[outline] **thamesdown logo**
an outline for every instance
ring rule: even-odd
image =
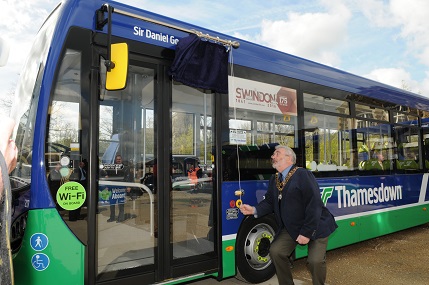
[[[334,187],[330,186],[332,187],[325,187],[323,188],[321,196],[323,204],[326,206],[328,199],[332,196],[334,189]]]
[[[363,205],[368,205],[392,201],[399,200],[403,200],[402,189],[402,185],[386,185],[382,182],[379,186],[357,189],[346,189],[346,185],[339,185],[335,186],[323,187],[321,197],[325,207],[328,200],[332,195],[334,191],[337,191],[338,203],[338,208],[342,208],[355,207]]]

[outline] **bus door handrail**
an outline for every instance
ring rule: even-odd
[[[185,179],[173,182],[172,185],[172,187],[173,189],[179,186],[184,185],[194,184],[193,180],[186,177]],[[212,177],[202,177],[204,178],[199,178],[195,180],[197,184],[198,183],[210,182],[212,181]]]
[[[154,196],[152,192],[146,185],[138,183],[132,182],[121,182],[105,180],[99,180],[99,185],[110,186],[132,187],[136,187],[144,190],[149,194],[150,202],[150,233],[152,237],[154,234]]]

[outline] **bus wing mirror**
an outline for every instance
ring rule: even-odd
[[[128,45],[125,43],[118,43],[110,45],[111,52],[110,61],[111,67],[109,72],[109,68],[106,73],[106,90],[120,90],[125,88],[127,79],[128,67]]]

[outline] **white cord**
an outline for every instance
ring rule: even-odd
[[[229,62],[230,60],[231,79],[230,81],[232,86],[228,90],[232,90],[232,94],[229,94],[229,96],[234,96],[235,85],[233,84],[235,83],[234,78],[233,57],[233,50],[231,47],[229,56],[230,58]],[[238,175],[238,179],[240,194],[239,199],[242,200],[241,181],[240,160],[238,140],[236,138],[236,147],[237,163]],[[237,119],[236,100],[234,100],[233,108],[234,110],[234,120],[236,124]],[[235,125],[236,137],[238,133],[237,125]]]

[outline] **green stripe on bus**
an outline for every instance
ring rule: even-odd
[[[362,241],[392,233],[429,222],[429,204],[425,204],[416,206],[362,216],[337,221],[338,229],[329,237],[328,250],[348,245]],[[307,246],[298,246],[296,249],[296,258],[299,258],[307,256]]]

